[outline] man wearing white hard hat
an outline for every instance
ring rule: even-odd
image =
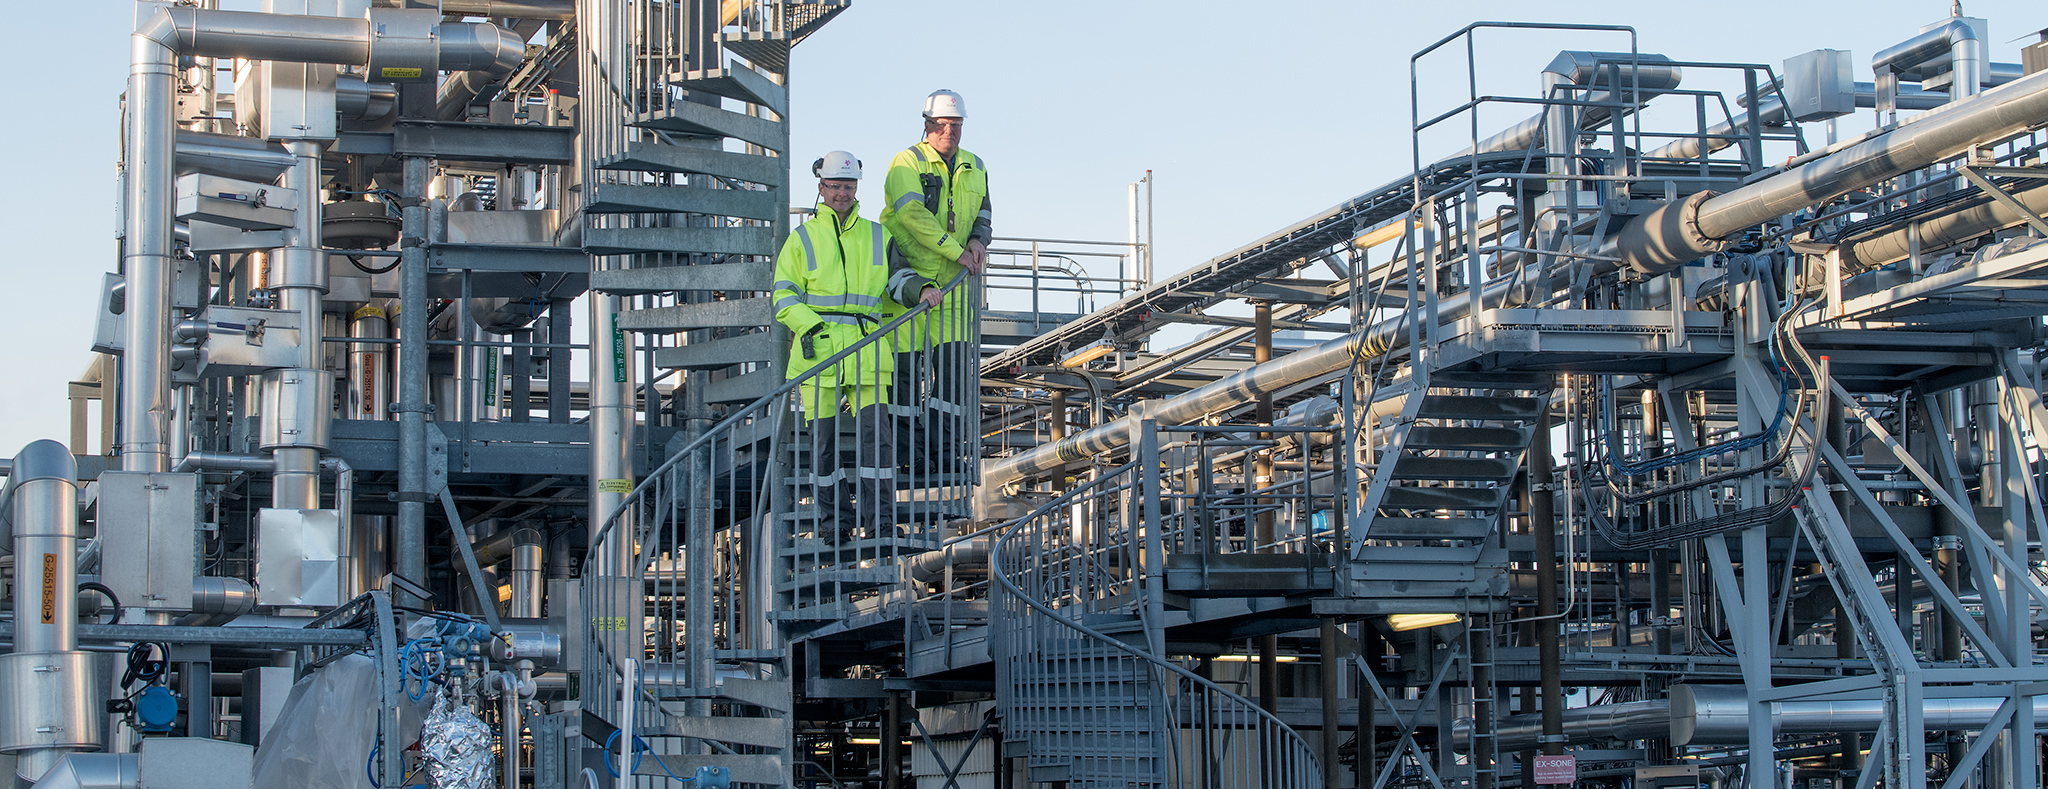
[[[924,139],[893,157],[885,182],[886,205],[880,219],[902,246],[906,259],[919,276],[938,284],[950,283],[962,270],[978,275],[983,270],[992,236],[992,216],[985,162],[959,146],[966,114],[962,96],[950,90],[936,90],[925,99],[923,110]],[[971,413],[978,384],[979,317],[976,289],[962,286],[942,298],[936,289],[921,293],[923,299],[935,301],[935,309],[898,330],[899,357],[897,370],[899,441],[907,465],[943,474],[971,474],[978,451],[978,414]]]
[[[835,354],[853,347],[901,310],[901,301],[914,301],[927,283],[908,268],[886,229],[858,216],[857,190],[861,163],[846,151],[832,151],[813,163],[813,173],[819,177],[819,201],[812,218],[796,227],[783,244],[775,266],[774,300],[777,320],[793,332],[786,378],[802,377]],[[797,386],[812,451],[811,477],[818,506],[817,535],[841,543],[855,538],[858,527],[894,526],[894,427],[887,411],[895,361],[893,339],[885,337],[860,348]],[[853,418],[854,447],[841,447],[840,435],[844,418]]]

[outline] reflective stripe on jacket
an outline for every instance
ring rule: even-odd
[[[881,222],[896,238],[910,267],[921,277],[936,283],[950,282],[961,270],[958,260],[970,239],[980,238],[985,246],[992,241],[992,214],[985,162],[970,152],[959,148],[950,167],[929,144],[922,141],[894,156],[885,179],[886,205],[881,214]],[[970,340],[969,323],[976,318],[973,289],[963,287],[950,294],[929,320],[913,319],[897,336],[903,350],[921,349],[932,343]]]
[[[775,264],[773,297],[777,320],[793,333],[785,379],[795,379],[824,359],[851,346],[902,310],[890,296],[893,267],[902,288],[915,284],[885,228],[859,217],[857,202],[844,219],[821,202],[814,217],[798,226],[786,239]],[[821,387],[885,384],[892,379],[895,347],[886,338],[822,371],[814,384]],[[811,336],[811,355],[805,356],[804,337]]]

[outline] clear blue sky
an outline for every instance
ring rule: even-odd
[[[1711,4],[1590,2],[1571,7],[1521,2],[947,2],[856,0],[854,7],[796,50],[792,88],[793,155],[803,164],[834,148],[849,149],[875,169],[919,136],[918,107],[928,91],[945,86],[965,95],[971,116],[962,145],[989,160],[999,235],[1121,240],[1125,232],[1125,186],[1150,169],[1157,173],[1157,269],[1163,274],[1189,268],[1409,171],[1409,60],[1413,52],[1473,21],[1485,19],[1630,25],[1639,29],[1641,50],[1682,59],[1780,64],[1787,57],[1816,48],[1853,49],[1857,63],[1948,13],[1948,1],[1834,3],[1726,2]],[[88,363],[94,299],[101,273],[113,269],[114,169],[133,6],[124,0],[14,3],[14,35],[0,53],[0,72],[15,76],[0,146],[11,188],[0,192],[0,214],[10,232],[0,262],[11,298],[0,353],[0,457],[39,437],[67,437],[65,386]],[[1538,69],[1560,49],[1626,49],[1622,35],[1491,33],[1480,37],[1480,92],[1534,94]],[[1964,10],[1991,20],[1993,60],[2010,63],[2048,18],[2039,3],[1973,1]],[[1423,85],[1442,108],[1464,96],[1463,55],[1427,61]],[[1739,83],[1689,73],[1685,87],[1739,90]],[[880,210],[880,179],[870,179],[862,193],[865,214]],[[1521,116],[1505,110],[1485,118],[1483,135]],[[1844,135],[1869,127],[1868,111],[1844,122]],[[1444,141],[1422,149],[1431,160],[1457,147]],[[807,201],[810,186],[799,167],[797,202]]]

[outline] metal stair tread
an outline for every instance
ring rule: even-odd
[[[737,66],[714,69],[701,69],[670,73],[666,78],[670,85],[764,106],[779,114],[787,115],[787,88],[752,69]]]
[[[1460,457],[1420,456],[1404,454],[1397,459],[1391,471],[1395,479],[1412,479],[1468,481],[1491,481],[1505,484],[1513,479],[1519,468],[1519,458]]]
[[[765,156],[686,146],[635,141],[628,143],[625,151],[598,159],[595,169],[606,170],[699,174],[725,177],[775,187],[783,187],[789,178],[786,158]]]
[[[728,291],[767,292],[773,288],[773,263],[765,260],[696,265],[652,266],[597,270],[590,273],[590,289],[614,295],[641,295],[655,293],[698,291]]]
[[[1436,449],[1504,452],[1519,452],[1526,449],[1531,438],[1532,427],[1485,427],[1412,425],[1404,445],[1411,449]]]
[[[655,367],[669,369],[712,370],[750,362],[766,363],[773,360],[776,344],[772,332],[749,332],[738,336],[721,338],[710,341],[658,348],[654,354]]]
[[[1370,539],[1408,539],[1421,540],[1482,539],[1493,534],[1495,520],[1491,518],[1449,517],[1444,518],[1376,516],[1371,519],[1363,536]]]
[[[1498,421],[1533,421],[1538,417],[1545,403],[1545,398],[1526,396],[1500,397],[1496,396],[1428,394],[1420,405],[1417,414],[1417,418]]]
[[[711,381],[705,388],[705,402],[713,404],[750,403],[768,394],[785,381],[780,371],[768,366],[742,374]]]
[[[1379,509],[1439,509],[1462,510],[1497,510],[1504,504],[1507,491],[1505,487],[1425,487],[1394,485],[1387,488],[1379,505]]]
[[[667,108],[642,114],[629,125],[685,134],[712,137],[729,137],[780,152],[788,151],[789,137],[786,126],[780,122],[724,110],[716,106],[678,100]]]
[[[593,214],[618,213],[696,213],[773,222],[787,211],[781,194],[767,190],[726,189],[665,185],[595,183],[587,185],[590,196],[584,211]]]
[[[678,253],[716,255],[771,256],[776,250],[772,227],[655,227],[585,228],[582,239],[584,252],[593,255],[621,255],[651,253]]]
[[[683,687],[679,688],[664,688],[659,697],[666,701],[681,699],[711,699],[742,703],[785,713],[791,708],[791,686],[787,681],[728,678],[716,687],[703,689]],[[673,715],[685,715],[680,709],[671,709],[671,703],[664,703],[662,707]]]
[[[773,298],[762,296],[622,311],[618,315],[618,328],[630,331],[670,332],[714,328],[740,328],[766,326],[773,322]]]
[[[901,570],[892,565],[883,567],[830,568],[798,571],[795,577],[776,583],[776,591],[786,593],[798,593],[834,587],[855,586],[867,588],[901,581]]]
[[[780,749],[787,746],[789,722],[779,718],[693,717],[671,715],[665,719],[664,731],[668,736],[683,737],[731,744]]]

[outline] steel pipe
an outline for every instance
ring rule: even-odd
[[[1602,246],[1602,257],[1617,258],[1643,275],[1656,275],[1725,247],[1728,238],[1761,223],[1959,155],[1974,145],[2020,133],[2048,117],[2048,72],[2039,72],[2008,84],[1921,114],[1891,131],[1726,194],[1698,193],[1685,201],[1671,203],[1631,222]]]
[[[510,577],[511,590],[509,616],[523,618],[538,618],[542,616],[543,581],[542,576],[543,538],[539,531],[529,528],[521,528],[514,531],[514,544]]]
[[[1872,235],[1848,239],[1839,246],[1846,273],[1854,273],[1890,264],[1908,258],[1917,232],[1920,250],[1936,250],[1956,245],[1986,233],[2017,226],[2026,222],[2028,216],[1987,195],[1903,220],[1897,226]],[[2036,214],[2048,211],[2048,184],[2039,184],[2023,189],[2009,190],[2013,197]]]
[[[255,138],[179,129],[175,134],[174,151],[174,168],[177,175],[203,173],[258,182],[270,182],[291,168],[296,160],[278,144]]]
[[[1671,705],[1667,699],[1590,706],[1565,710],[1562,715],[1562,734],[1571,744],[1611,740],[1623,741],[1664,738],[1669,733],[1671,725]],[[1535,748],[1542,744],[1543,724],[1541,714],[1521,714],[1499,720],[1495,733],[1497,750],[1504,753]],[[1452,747],[1459,753],[1469,752],[1472,744],[1473,720],[1461,717],[1452,727]]]
[[[33,789],[140,789],[140,753],[74,753],[66,756],[33,785]]]
[[[1739,745],[1748,741],[1749,705],[1744,687],[1732,685],[1674,685],[1671,689],[1668,731],[1646,736],[1668,736],[1674,745]],[[1777,734],[1820,734],[1844,732],[1873,733],[1886,715],[1882,698],[1833,701],[1785,701],[1771,704],[1773,725]],[[1924,699],[1920,704],[1925,728],[1930,731],[1979,729],[1989,722],[2005,699],[2001,697]],[[2048,725],[2048,697],[2038,696],[2032,698],[2035,723]]]
[[[75,459],[61,443],[40,439],[25,446],[15,458],[15,487],[12,514],[15,565],[14,620],[17,626],[14,649],[18,652],[50,653],[72,650],[76,645],[77,603],[76,594],[77,491]]]

